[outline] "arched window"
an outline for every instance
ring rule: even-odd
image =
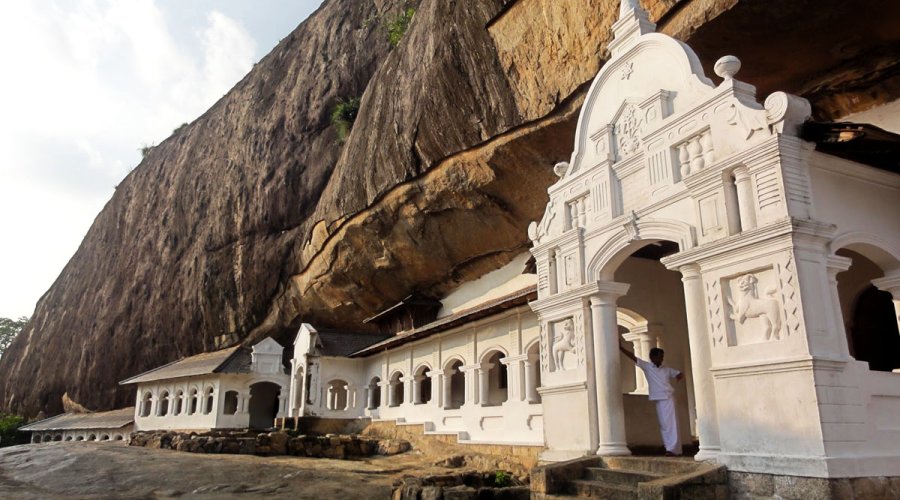
[[[65,441],[72,441],[73,439],[73,437],[71,436],[66,436],[65,439]]]
[[[463,362],[458,359],[453,359],[445,366],[444,373],[444,390],[443,407],[446,409],[459,409],[465,402],[465,374],[462,370]]]
[[[346,410],[349,406],[349,397],[348,384],[344,380],[336,379],[338,380],[333,380],[328,383],[327,393],[326,408],[331,410],[342,411]]]
[[[114,438],[115,441],[121,441],[123,440],[123,436],[120,434],[116,434]]]
[[[90,434],[87,439],[87,441],[96,441],[96,435],[94,434]]]
[[[404,401],[404,390],[402,378],[403,378],[403,374],[398,371],[391,376],[389,384],[389,406],[393,407],[400,406]]]
[[[182,414],[183,410],[184,398],[184,394],[182,390],[179,390],[176,394],[174,402],[174,415],[178,416]]]
[[[430,402],[432,398],[431,383],[431,379],[429,376],[431,372],[430,368],[426,366],[421,366],[416,372],[414,378],[414,393],[413,404],[425,404]]]
[[[80,435],[75,438],[75,441],[82,441],[84,440],[84,436]]]
[[[490,351],[484,356],[482,365],[481,376],[482,377],[480,386],[482,393],[480,397],[481,406],[496,406],[501,404],[508,399],[508,370],[506,365],[500,362],[506,356],[500,351]]]
[[[233,415],[237,413],[238,403],[238,391],[225,391],[224,401],[223,414],[228,415]]]
[[[109,435],[108,434],[104,434],[100,436],[100,441],[109,441],[110,439]]]
[[[197,413],[199,402],[199,396],[197,388],[193,388],[190,392],[188,410],[188,415],[192,415]]]
[[[140,413],[139,413],[141,417],[149,417],[151,413],[152,399],[152,395],[150,391],[145,392],[141,401]]]
[[[372,378],[368,386],[369,392],[369,399],[367,408],[371,410],[378,409],[381,405],[381,382],[380,378],[376,376]]]
[[[214,404],[214,391],[213,387],[208,387],[206,390],[204,410],[203,413],[208,414],[212,411]]]
[[[168,391],[163,391],[160,395],[158,400],[157,409],[157,416],[162,417],[166,416],[168,414],[169,406],[169,395]]]

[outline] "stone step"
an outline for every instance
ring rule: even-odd
[[[644,482],[651,481],[665,477],[666,474],[640,471],[635,471],[623,469],[609,469],[597,467],[587,467],[584,474],[584,479],[609,483],[635,486],[639,483]]]
[[[637,487],[621,484],[607,483],[585,479],[568,481],[568,493],[575,496],[611,500],[634,500],[638,498]]]
[[[616,470],[627,470],[647,473],[670,474],[680,474],[693,472],[699,467],[699,463],[688,457],[647,457],[625,456],[607,456],[602,458],[601,468]]]

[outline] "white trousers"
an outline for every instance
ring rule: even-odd
[[[674,397],[655,401],[657,416],[659,421],[660,429],[664,445],[667,452],[677,455],[682,455],[682,447],[679,436]]]

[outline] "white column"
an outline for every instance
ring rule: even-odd
[[[345,406],[344,406],[343,410],[347,411],[352,407],[356,407],[356,393],[355,388],[351,387],[350,384],[345,384],[346,396]]]
[[[537,390],[535,372],[539,368],[538,359],[533,359],[538,357],[535,355],[529,355],[529,357],[522,362],[524,374],[524,382],[525,390],[524,399],[529,403],[536,403],[538,395]]]
[[[753,188],[749,171],[746,167],[739,167],[734,170],[736,191],[737,191],[738,204],[742,231],[746,231],[755,228],[757,224],[755,202],[753,194]]]
[[[458,369],[464,373],[465,400],[463,405],[468,406],[477,404],[477,397],[476,393],[477,389],[477,378],[476,369],[480,366],[476,365],[469,365],[467,366],[462,366]]]
[[[431,385],[431,399],[429,404],[439,407],[444,406],[441,400],[442,394],[442,385],[441,381],[442,373],[432,369],[428,374],[429,382]]]
[[[704,460],[715,459],[721,450],[714,382],[710,371],[711,359],[703,287],[699,265],[689,264],[680,268],[684,288],[686,315],[691,354],[692,370],[697,411],[697,426],[700,443],[700,449],[694,460]]]
[[[415,386],[414,382],[416,377],[410,376],[402,377],[401,379],[403,383],[404,394],[404,398],[403,404],[406,405],[412,404],[413,398],[413,393]]]
[[[885,277],[872,280],[872,284],[881,291],[885,291],[891,293],[895,312],[895,318],[898,322],[898,327],[900,327],[900,270],[896,270],[892,272],[887,272]]]
[[[389,382],[385,381],[378,384],[380,388],[380,401],[379,408],[381,407],[390,406],[391,402],[391,386]]]
[[[826,270],[828,279],[830,295],[830,307],[833,317],[832,321],[833,325],[834,334],[837,335],[838,344],[842,358],[846,359],[850,358],[849,344],[847,336],[846,326],[844,322],[838,289],[837,276],[838,273],[848,270],[852,263],[851,259],[835,255],[827,258],[826,263]],[[897,303],[895,299],[894,303],[896,309]]]
[[[422,386],[423,381],[426,377],[423,375],[413,377],[413,394],[412,401],[415,406],[422,403]]]
[[[590,297],[592,323],[593,341],[598,413],[598,455],[631,455],[626,445],[623,398],[621,389],[619,339],[616,311],[616,300],[628,290],[626,285],[620,293],[611,291]]]
[[[374,399],[374,389],[370,386],[365,387],[366,403],[366,409],[373,409]]]
[[[477,397],[479,406],[487,406],[489,402],[488,400],[489,388],[489,377],[490,369],[495,365],[492,363],[483,363],[476,369],[479,385],[478,383],[479,389]]]
[[[451,385],[452,377],[454,369],[449,367],[442,375],[442,396],[441,407],[445,409],[452,407],[451,390]]]
[[[327,388],[325,401],[326,401],[325,408],[330,410],[334,409],[334,395],[332,386],[329,384]]]
[[[500,363],[505,366],[507,374],[507,397],[506,402],[521,401],[525,398],[521,387],[522,381],[521,370],[522,362],[520,355],[515,357],[505,357],[500,359]]]

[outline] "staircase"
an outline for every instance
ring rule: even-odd
[[[693,498],[725,500],[729,497],[725,467],[703,462],[697,462],[689,458],[637,457],[587,457],[566,462],[550,464],[535,468],[531,474],[532,498],[538,500],[578,497],[584,497],[617,500],[669,500]]]

